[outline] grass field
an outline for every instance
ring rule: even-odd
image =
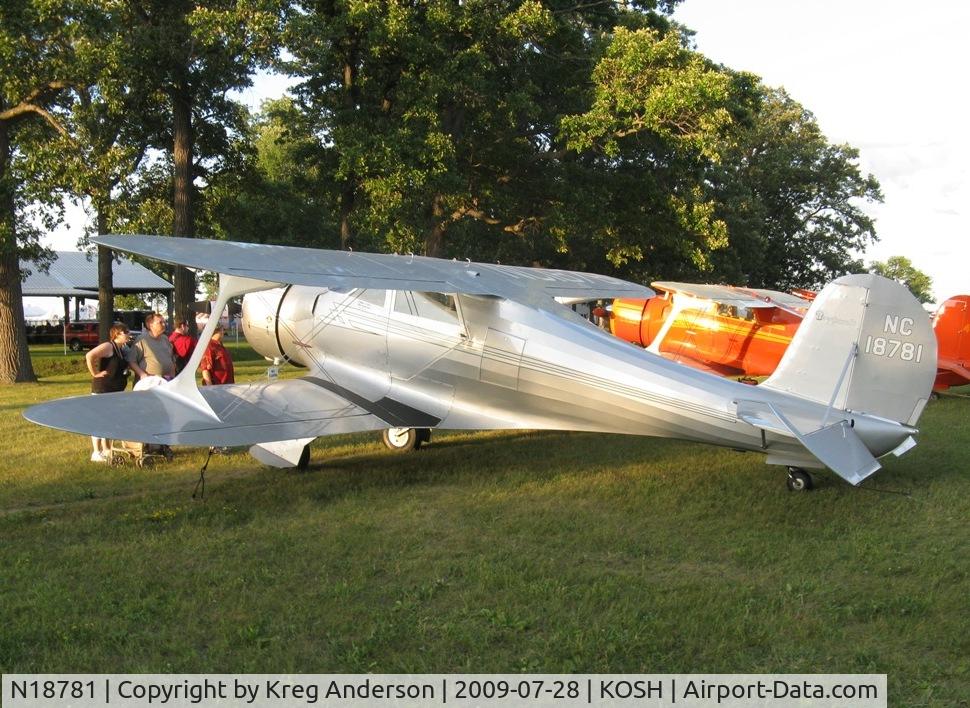
[[[968,706],[970,693],[970,399],[952,396],[932,402],[922,420],[920,445],[857,490],[827,475],[812,494],[787,493],[783,469],[764,466],[762,458],[688,443],[604,435],[511,432],[437,435],[429,448],[402,457],[384,450],[373,434],[318,440],[308,472],[265,469],[242,451],[211,459],[204,502],[191,499],[204,451],[177,448],[175,462],[149,470],[90,464],[90,440],[27,424],[19,412],[33,402],[89,390],[80,357],[49,349],[35,353],[41,383],[0,388],[0,670],[28,672],[781,672],[888,673],[891,706]],[[234,350],[241,379],[261,376],[265,364],[243,347]]]

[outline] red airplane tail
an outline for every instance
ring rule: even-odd
[[[956,295],[945,301],[934,316],[933,325],[938,344],[938,370],[934,386],[934,390],[945,390],[953,386],[961,386],[970,383],[970,295]]]

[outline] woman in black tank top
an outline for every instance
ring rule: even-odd
[[[92,377],[91,391],[95,394],[115,392],[124,390],[127,382],[128,365],[122,349],[128,341],[129,333],[128,328],[122,324],[114,324],[110,330],[109,341],[101,343],[86,354],[85,359],[88,370]],[[92,437],[93,450],[91,460],[97,462],[108,462],[110,445],[106,439]]]

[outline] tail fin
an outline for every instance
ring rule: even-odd
[[[909,425],[916,423],[929,397],[937,369],[937,345],[928,314],[903,285],[876,275],[862,274],[841,277],[824,288],[815,300],[773,375],[761,385],[844,410],[869,414]]]
[[[970,383],[970,295],[957,295],[944,302],[934,317],[933,324],[939,347],[939,370],[936,382],[936,388],[941,389]]]

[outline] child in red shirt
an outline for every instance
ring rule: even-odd
[[[222,343],[224,329],[222,325],[217,325],[199,366],[202,373],[203,385],[234,383],[234,372],[233,363],[229,352]]]
[[[189,326],[185,319],[181,317],[175,317],[175,330],[169,335],[169,339],[173,346],[175,355],[176,373],[180,372],[184,368],[188,361],[197,342],[196,338],[189,335]]]

